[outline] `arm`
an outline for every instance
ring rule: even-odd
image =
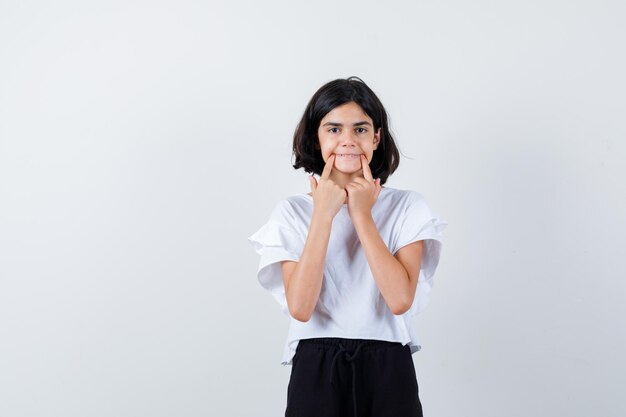
[[[296,320],[305,322],[310,319],[321,292],[325,260],[331,231],[332,217],[314,212],[303,251],[298,262],[286,261],[281,261],[285,291],[290,314]]]
[[[307,237],[302,253],[298,262],[288,261],[282,261],[281,265],[283,274],[285,293],[290,314],[294,319],[304,322],[308,321],[313,313],[321,291],[325,261],[333,219],[346,198],[345,191],[329,178],[334,162],[334,154],[328,158],[318,183],[311,175],[310,180],[314,207]]]
[[[423,246],[423,241],[417,241],[403,247],[393,256],[382,239],[370,214],[369,216],[363,216],[354,220],[354,224],[376,283],[382,295],[393,314],[399,315],[405,313],[412,305],[416,290],[420,269]]]
[[[380,178],[374,180],[366,155],[361,155],[361,165],[364,177],[355,177],[346,187],[349,194],[349,211],[372,273],[381,294],[393,314],[400,315],[409,310],[414,300],[421,266],[421,259],[423,248],[423,241],[414,242],[399,249],[394,257],[390,252],[380,235],[373,219],[371,212],[381,190]]]

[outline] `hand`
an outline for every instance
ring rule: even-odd
[[[361,163],[364,177],[358,177],[346,185],[346,190],[348,194],[347,202],[349,214],[353,220],[359,218],[366,216],[371,216],[371,212],[372,208],[376,202],[381,189],[380,182],[380,177],[374,181],[369,165],[369,162],[365,155],[361,154]]]
[[[310,180],[312,195],[314,202],[314,214],[319,213],[322,215],[328,215],[332,219],[338,212],[346,199],[346,191],[333,181],[329,177],[335,161],[335,153],[328,158],[318,183],[312,174]]]

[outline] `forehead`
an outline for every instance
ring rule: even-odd
[[[348,122],[356,122],[367,121],[371,123],[373,121],[358,104],[354,102],[350,102],[336,107],[326,114],[322,119],[320,123],[322,124],[331,121],[338,122],[342,121],[347,123]]]

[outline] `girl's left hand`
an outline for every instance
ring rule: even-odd
[[[351,182],[347,184],[345,188],[348,194],[347,200],[349,215],[353,219],[365,216],[371,216],[371,211],[376,201],[381,190],[380,181],[380,177],[374,181],[369,165],[369,160],[361,153],[361,161],[363,177],[357,177]]]

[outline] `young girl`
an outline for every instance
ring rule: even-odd
[[[264,225],[248,239],[261,257],[258,273],[259,283],[272,294],[290,318],[290,325],[283,355],[282,365],[292,365],[287,394],[286,417],[344,417],[348,416],[395,417],[423,416],[412,356],[421,346],[411,326],[411,318],[426,306],[441,251],[441,233],[447,224],[427,205],[420,193],[381,186],[399,166],[399,153],[388,127],[386,110],[374,92],[359,78],[351,77],[326,83],[312,97],[295,131],[293,147],[296,160],[293,168],[320,175],[319,181],[310,175],[311,192],[293,195],[279,202]]]

